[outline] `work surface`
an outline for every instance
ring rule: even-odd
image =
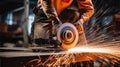
[[[65,55],[66,56],[67,54],[69,58],[70,55],[77,55],[76,58],[80,57],[78,58],[80,59],[78,60],[83,61],[82,58],[83,60],[83,57],[85,62],[85,57],[87,59],[86,60],[97,59],[99,58],[93,54],[95,53],[83,52],[75,53],[66,51],[56,48],[47,48],[41,47],[37,47],[35,48],[0,48],[0,58],[6,58],[21,57],[25,57],[40,56],[62,56],[60,55],[64,56]],[[89,56],[89,58],[88,58],[85,56]]]
[[[85,62],[89,61],[93,61],[93,62],[97,60],[99,61],[103,61],[102,62],[107,60],[107,62],[110,61],[113,63],[114,63],[114,61],[118,63],[114,65],[120,65],[120,59],[119,54],[114,55],[112,54],[105,53],[95,52],[74,52],[64,51],[60,49],[56,48],[58,49],[54,48],[48,48],[38,47],[40,48],[36,47],[38,48],[0,48],[0,57],[3,62],[1,67],[7,67],[7,66],[3,66],[7,64],[8,66],[10,65],[14,63],[14,65],[19,65],[21,64],[23,66],[32,65],[38,67],[35,65],[41,66],[39,65],[45,66],[54,65],[52,66],[57,65],[62,65],[67,64],[67,65],[71,63]]]

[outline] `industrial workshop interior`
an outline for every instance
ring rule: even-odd
[[[120,0],[1,0],[0,3],[0,67],[120,67]]]

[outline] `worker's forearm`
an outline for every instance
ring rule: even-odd
[[[81,19],[79,20],[82,24],[83,23],[89,20],[91,16],[92,16],[94,12],[94,8],[92,3],[91,0],[78,0],[78,4],[81,10],[83,10],[83,12],[81,16]]]

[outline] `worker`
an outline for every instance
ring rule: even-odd
[[[32,29],[32,33],[33,31],[32,35],[34,35],[33,39],[40,38],[49,38],[47,37],[48,33],[48,30],[50,30],[50,23],[51,25],[50,20],[53,24],[54,22],[55,30],[56,32],[57,26],[58,28],[61,24],[62,23],[69,22],[74,24],[78,30],[80,37],[80,39],[79,40],[83,42],[80,44],[84,44],[88,43],[86,41],[85,32],[84,34],[83,24],[88,21],[93,14],[94,12],[94,8],[91,0],[38,0],[38,4],[37,5],[34,9],[33,11],[35,14],[36,15],[34,21]],[[72,7],[72,4],[75,2],[76,3],[74,4],[75,6],[77,2],[77,6],[76,7]],[[57,34],[55,33],[54,33],[52,34]],[[50,31],[49,32],[50,34]]]

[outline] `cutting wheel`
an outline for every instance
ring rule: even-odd
[[[65,23],[63,24],[59,27],[59,28],[57,32],[57,39],[62,43],[61,47],[66,50],[70,49],[71,48],[76,46],[78,42],[79,37],[78,36],[78,31],[74,25],[70,23]]]

